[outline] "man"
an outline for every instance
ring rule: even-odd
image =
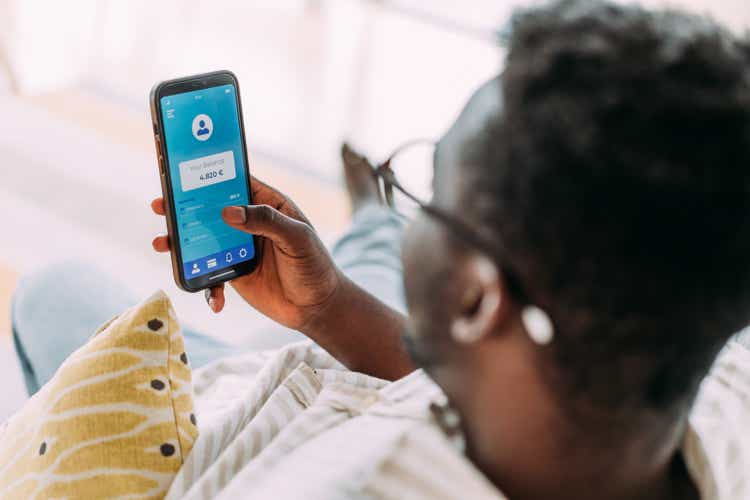
[[[750,322],[750,46],[702,17],[587,1],[565,0],[519,12],[511,23],[505,72],[479,89],[435,150],[434,196],[403,237],[403,274],[409,318],[365,291],[333,261],[300,211],[282,194],[256,180],[255,206],[225,208],[222,215],[229,226],[263,236],[262,261],[256,272],[231,283],[248,304],[316,342],[285,347],[280,353],[226,358],[196,371],[195,382],[202,434],[168,498],[308,498],[729,499],[750,498],[750,351],[731,337]],[[363,211],[372,214],[368,231],[397,226],[394,218],[375,205],[378,192],[365,159],[345,147],[344,158],[360,221],[340,245],[354,245],[366,261],[372,240],[360,234]],[[223,288],[208,293],[209,306],[218,313],[224,306]],[[20,347],[37,343],[18,320],[15,328]],[[398,271],[383,255],[379,271],[385,282]],[[379,170],[388,185],[400,188],[387,169]],[[154,248],[169,251],[167,237],[156,238]],[[397,289],[381,297],[398,304]],[[30,297],[17,301],[17,319]],[[162,200],[154,201],[154,211],[163,213]]]

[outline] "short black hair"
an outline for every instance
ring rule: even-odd
[[[497,234],[506,250],[505,258],[532,299],[550,314],[558,333],[552,346],[555,383],[563,382],[573,393],[601,406],[669,408],[680,402],[690,404],[699,384],[727,339],[750,321],[750,44],[707,18],[671,10],[650,11],[638,6],[587,0],[561,0],[516,12],[507,31],[507,59],[501,78],[503,108],[463,150],[465,208],[472,220]]]

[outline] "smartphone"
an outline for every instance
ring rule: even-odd
[[[152,120],[171,251],[173,273],[177,285],[188,292],[195,292],[252,272],[258,261],[256,237],[226,225],[221,218],[222,207],[233,205],[247,205],[252,203],[252,190],[238,82],[234,74],[228,71],[219,71],[156,83],[150,94]]]

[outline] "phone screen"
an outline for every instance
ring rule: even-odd
[[[186,280],[204,277],[212,279],[221,277],[220,270],[253,259],[255,251],[252,235],[227,226],[221,219],[221,207],[232,205],[246,205],[250,203],[248,175],[235,86],[228,84],[161,97],[160,104],[164,134],[163,142],[165,147],[173,197],[172,204],[182,260],[182,269]]]

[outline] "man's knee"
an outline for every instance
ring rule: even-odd
[[[136,302],[127,289],[88,263],[79,261],[64,261],[44,268],[23,277],[13,297],[12,322],[19,357],[41,386],[52,376],[61,362],[71,353],[83,344],[100,325]]]
[[[14,292],[11,311],[14,328],[29,319],[38,318],[50,309],[50,304],[58,304],[62,301],[69,300],[72,293],[79,289],[87,270],[86,263],[79,261],[64,261],[43,268],[23,276]]]
[[[100,324],[135,303],[134,299],[126,288],[88,263],[80,261],[62,261],[46,267],[23,277],[13,297],[12,314],[13,327],[22,344],[37,341],[29,337],[43,335],[50,341],[56,340],[61,341],[60,336],[78,336],[86,334],[85,330],[91,330],[90,334]]]

